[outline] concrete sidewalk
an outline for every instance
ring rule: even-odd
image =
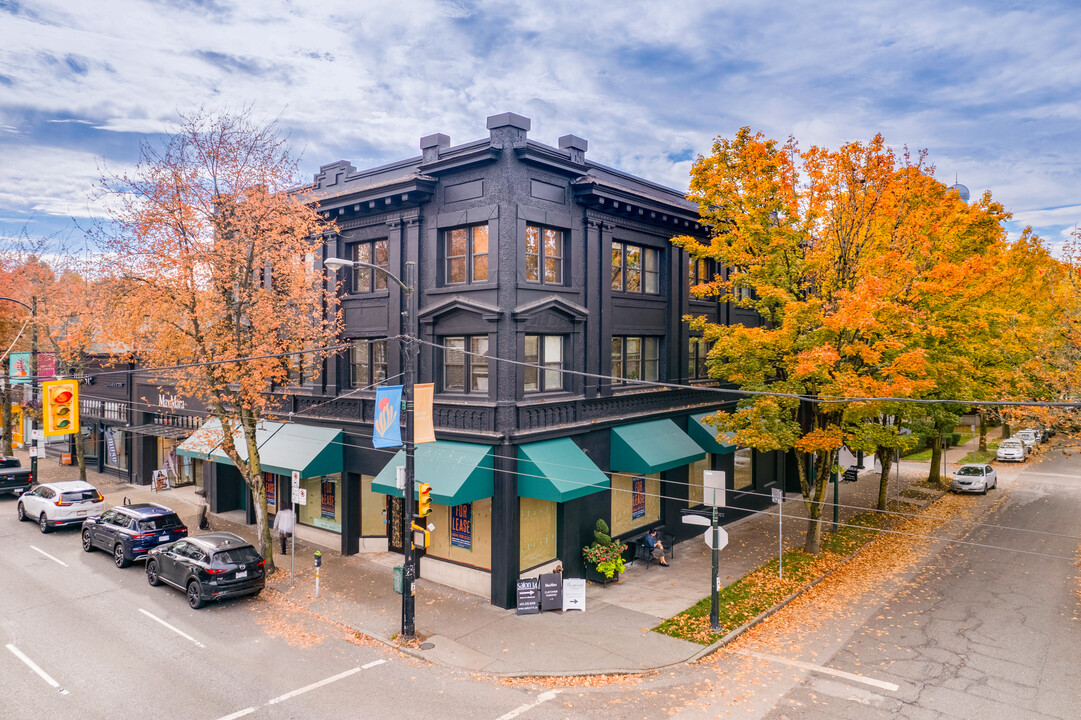
[[[687,661],[703,650],[703,646],[651,632],[652,627],[710,595],[711,555],[704,542],[697,538],[677,544],[670,568],[631,563],[617,584],[587,586],[586,611],[554,612],[523,616],[491,605],[486,599],[419,579],[416,600],[416,630],[422,644],[402,650],[436,663],[468,670],[511,675],[543,675],[639,672]],[[298,606],[334,622],[392,645],[400,627],[401,597],[392,591],[392,566],[400,563],[400,555],[385,553],[345,556],[297,538],[295,583],[290,587],[290,556],[274,555],[278,570],[268,582],[268,588]],[[720,555],[720,578],[726,585],[778,555],[779,516],[775,505],[725,526],[730,542]],[[106,497],[109,505],[147,501],[159,502],[176,510],[196,533],[199,500],[191,487],[152,493],[145,487],[128,485],[108,476],[91,473],[91,480]],[[876,503],[879,476],[867,467],[856,482],[842,482],[839,487],[841,523]],[[784,548],[801,547],[806,529],[806,507],[797,493],[788,493],[783,507]],[[899,486],[892,471],[889,496],[893,498],[911,483],[926,479],[929,463],[901,462]],[[213,528],[253,538],[254,528],[243,524],[235,513],[209,516]],[[42,481],[77,478],[77,470],[48,459],[38,464]],[[314,550],[323,550],[320,597],[314,598]],[[954,464],[973,447],[948,449],[947,462]],[[937,496],[927,493],[905,499],[925,505]],[[832,520],[832,508],[825,509],[824,516]]]

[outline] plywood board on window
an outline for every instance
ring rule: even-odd
[[[704,499],[704,472],[712,468],[712,456],[707,454],[706,458],[691,464],[689,467],[688,507],[693,507],[704,503]]]
[[[532,498],[520,498],[520,566],[523,570],[531,568],[556,558],[557,514],[556,503]]]
[[[432,531],[430,544],[426,555],[489,570],[491,569],[491,530],[492,502],[490,497],[472,502],[472,548],[469,550],[451,545],[451,518],[450,507],[437,504],[432,504],[432,512],[428,517],[427,522],[435,525],[436,529]]]
[[[361,536],[377,537],[386,535],[386,495],[372,491],[372,484],[374,476],[362,474],[360,499],[361,505]]]
[[[645,476],[645,515],[637,519],[632,518],[633,510],[632,488],[634,475],[619,473],[612,473],[611,507],[612,511],[611,534],[615,536],[631,532],[636,529],[660,521],[660,482],[658,473]]]

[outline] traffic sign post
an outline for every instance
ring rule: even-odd
[[[779,579],[783,579],[783,510],[784,492],[779,488],[772,488],[772,501],[778,505],[778,543]]]
[[[727,546],[729,540],[727,532],[719,526],[719,519],[724,516],[718,512],[718,505],[712,505],[709,519],[699,512],[684,511],[683,522],[689,524],[709,526],[702,535],[706,545],[711,548],[712,564],[711,599],[710,620],[711,630],[716,633],[721,630],[719,620],[719,551]]]

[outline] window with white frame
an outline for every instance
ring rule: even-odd
[[[559,335],[526,335],[524,339],[524,360],[527,364],[524,368],[524,392],[550,392],[563,390],[564,337]]]
[[[622,380],[636,380],[659,381],[659,371],[660,337],[643,336],[613,336],[611,342],[611,375]]]

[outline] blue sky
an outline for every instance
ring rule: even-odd
[[[576,134],[590,142],[588,158],[685,190],[692,159],[745,124],[779,139],[794,135],[804,147],[867,139],[878,131],[895,147],[926,148],[941,180],[952,183],[955,176],[976,195],[987,189],[1014,214],[1012,233],[1031,223],[1052,245],[1061,242],[1081,220],[1081,11],[1074,0],[950,2],[866,0],[862,2],[563,2],[440,2],[157,0],[132,1],[0,0],[0,248],[24,229],[34,237],[69,233],[76,220],[102,214],[91,192],[103,170],[124,171],[137,162],[140,142],[160,140],[182,110],[253,108],[259,116],[279,116],[309,178],[321,165],[343,158],[361,168],[418,155],[420,136],[443,131],[455,144],[485,137],[485,116],[509,110],[533,118],[532,138],[554,145],[563,134]]]

